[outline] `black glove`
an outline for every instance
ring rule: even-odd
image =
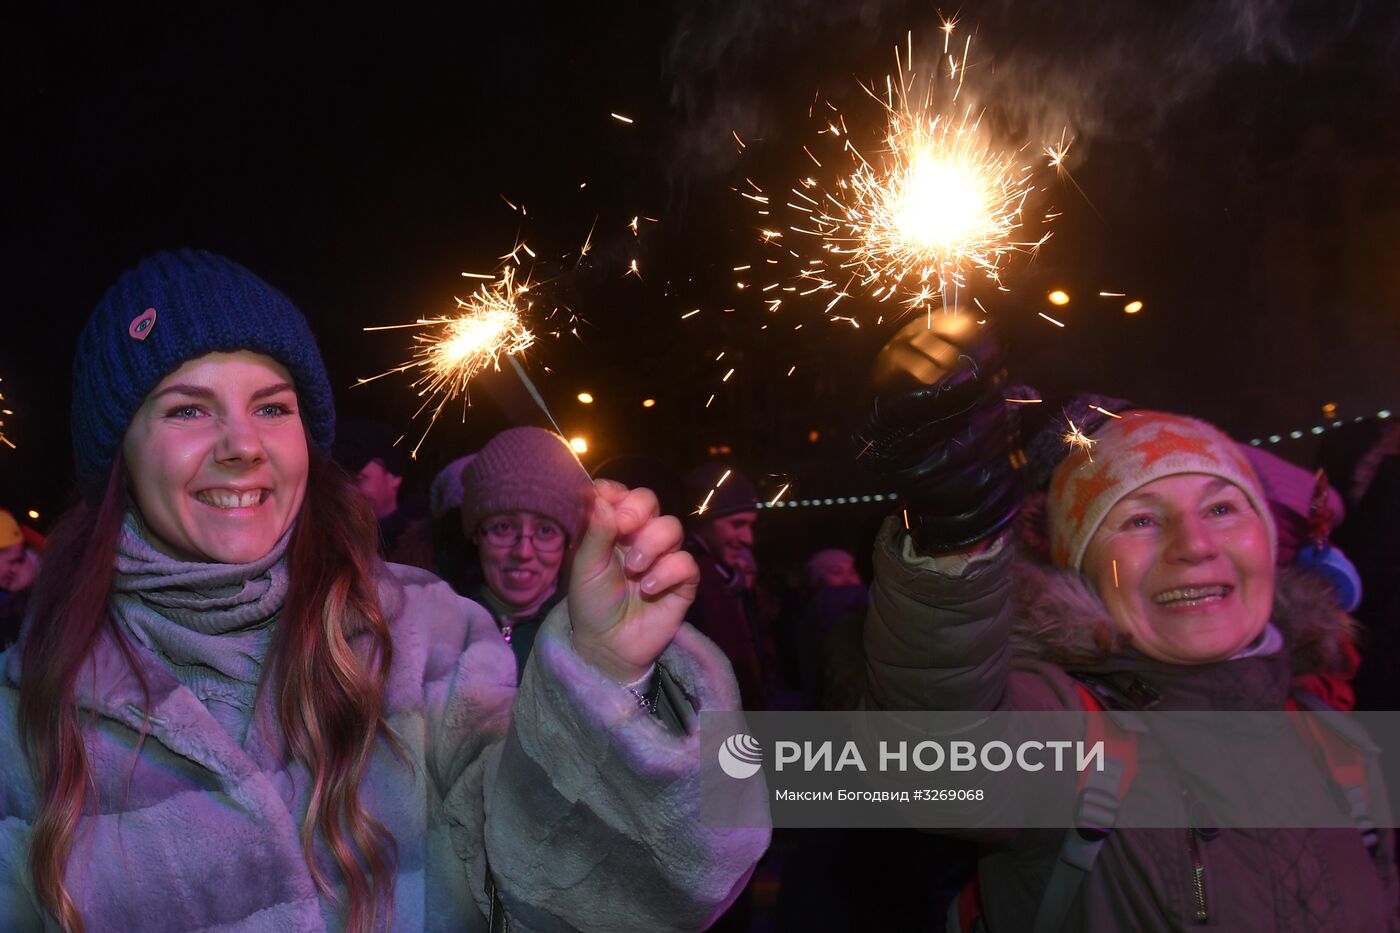
[[[1024,492],[1016,418],[1001,394],[1006,381],[1002,349],[988,328],[967,312],[935,312],[929,320],[921,316],[901,330],[878,354],[872,379],[873,399],[860,443],[862,460],[893,481],[905,507],[911,535],[922,552],[946,553],[965,549],[998,533],[1016,517]]]

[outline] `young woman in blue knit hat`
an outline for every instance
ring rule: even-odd
[[[374,518],[347,477],[327,460],[334,419],[331,388],[307,322],[286,298],[239,265],[205,252],[154,255],[120,278],[89,319],[76,354],[72,427],[82,500],[52,537],[24,636],[0,661],[0,926],[7,930],[481,930],[502,909],[520,929],[699,929],[732,899],[767,842],[767,832],[700,827],[698,742],[679,728],[686,696],[707,709],[737,708],[737,689],[723,657],[680,622],[695,592],[696,572],[675,519],[659,517],[651,494],[602,483],[586,496],[569,597],[546,620],[519,690],[512,656],[488,613],[425,572],[378,561]]]

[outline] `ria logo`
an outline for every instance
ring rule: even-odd
[[[723,772],[732,778],[740,780],[750,778],[760,770],[762,759],[762,749],[760,743],[749,734],[739,733],[730,736],[720,747],[718,753],[718,760]]]

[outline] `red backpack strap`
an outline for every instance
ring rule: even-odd
[[[1137,733],[1122,726],[1107,709],[1097,694],[1082,682],[1075,680],[1074,685],[1085,714],[1085,746],[1091,747],[1098,742],[1104,742],[1105,762],[1113,760],[1121,763],[1115,795],[1119,802],[1123,799],[1136,776],[1138,760],[1138,742]],[[1080,772],[1077,789],[1082,794],[1095,771]]]
[[[1091,748],[1102,741],[1104,770],[1085,770],[1079,775],[1074,826],[1067,830],[1035,918],[1033,933],[1059,933],[1079,891],[1115,823],[1122,801],[1137,773],[1138,737],[1130,726],[1137,715],[1129,711],[1109,711],[1098,695],[1083,683],[1076,681],[1075,686],[1085,713],[1085,746]]]
[[[1035,918],[1033,933],[1059,933],[1083,882],[1114,825],[1122,801],[1138,772],[1138,732],[1131,728],[1137,715],[1130,711],[1109,711],[1098,695],[1082,682],[1073,683],[1085,714],[1084,745],[1089,748],[1102,741],[1104,750],[1104,769],[1081,771],[1077,783],[1075,825],[1067,830]],[[972,933],[986,929],[980,887],[975,874],[949,908],[946,927],[949,933]]]
[[[945,927],[946,933],[986,933],[983,906],[978,875],[974,872],[957,897],[951,904],[947,915]]]
[[[1286,710],[1299,737],[1325,769],[1341,797],[1344,806],[1360,833],[1368,850],[1374,855],[1381,839],[1372,814],[1367,752],[1378,752],[1370,739],[1353,724],[1342,719],[1340,713],[1324,700],[1305,691],[1295,691],[1286,704]]]

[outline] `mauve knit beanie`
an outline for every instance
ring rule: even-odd
[[[117,449],[135,413],[160,381],[184,363],[212,352],[254,351],[272,357],[289,370],[296,388],[302,418],[316,447],[327,454],[333,439],[335,419],[333,393],[314,337],[302,313],[281,293],[235,262],[209,252],[186,250],[156,253],[122,275],[94,309],[79,339],[74,366],[71,424],[78,481],[87,496],[100,496]]]
[[[592,483],[565,441],[554,433],[538,428],[525,426],[508,429],[497,435],[478,452],[462,473],[464,493],[461,507],[464,531],[472,535],[483,519],[491,514],[521,510],[533,512],[554,521],[568,534],[570,543],[576,543],[583,528],[591,498]]]

